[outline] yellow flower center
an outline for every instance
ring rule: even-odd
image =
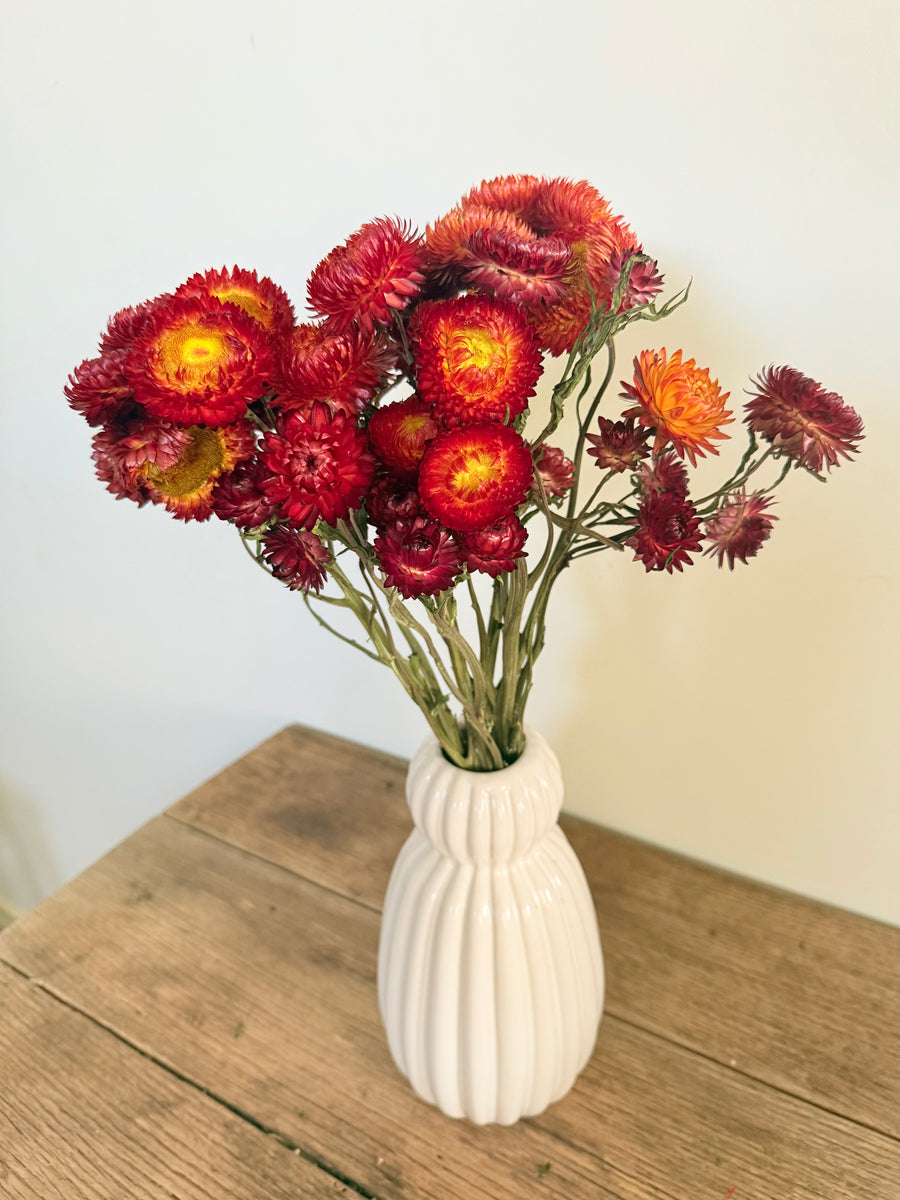
[[[452,475],[452,487],[458,497],[464,500],[476,498],[488,487],[499,478],[496,459],[482,450],[473,450],[463,454]]]
[[[455,357],[455,364],[460,370],[472,369],[483,371],[495,365],[503,350],[502,346],[486,330],[468,330],[459,337],[458,349]]]
[[[224,331],[208,328],[196,322],[179,326],[163,333],[159,342],[159,361],[163,374],[169,382],[176,381],[192,386],[201,385],[220,368],[225,368],[232,352]]]
[[[164,472],[152,463],[145,463],[141,472],[154,488],[166,497],[177,498],[193,495],[207,485],[221,473],[225,460],[225,446],[219,431],[196,426],[188,430],[191,439],[178,461]]]

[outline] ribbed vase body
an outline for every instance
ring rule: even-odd
[[[450,1116],[506,1124],[539,1112],[567,1092],[592,1053],[603,1006],[603,965],[594,907],[580,864],[557,822],[563,791],[559,763],[542,736],[528,729],[526,750],[512,766],[490,773],[464,771],[447,762],[434,738],[422,746],[410,764],[406,793],[415,825],[395,864],[386,894],[378,960],[379,1000],[391,1054],[418,1094]]]

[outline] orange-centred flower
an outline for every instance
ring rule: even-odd
[[[511,514],[525,498],[532,482],[533,468],[531,451],[524,439],[513,429],[504,425],[489,423],[452,429],[438,436],[427,448],[421,462],[419,474],[419,493],[428,512],[443,525],[452,530],[467,531],[485,528]]]
[[[138,399],[152,415],[182,425],[205,424],[213,426],[229,424],[245,415],[247,403],[259,398],[274,370],[270,336],[258,321],[233,304],[224,304],[212,296],[185,296],[174,298],[153,312],[146,327],[127,353],[124,372]]]
[[[368,425],[370,445],[376,457],[399,476],[415,475],[427,444],[441,431],[431,412],[429,407],[414,396],[378,408],[373,412]]]
[[[231,269],[211,270],[194,275],[176,290],[175,296],[212,296],[224,303],[234,304],[256,320],[271,334],[281,336],[290,333],[294,323],[293,307],[285,292],[268,277],[259,277],[255,271],[241,269],[236,266]]]
[[[420,397],[432,405],[435,414],[446,427],[488,421],[504,421],[523,412],[543,367],[533,331],[515,304],[469,294],[460,298],[425,303],[418,308],[410,331]]]
[[[693,359],[683,361],[680,348],[669,357],[664,347],[658,351],[643,351],[634,361],[633,384],[623,383],[623,398],[637,400],[637,406],[624,411],[623,417],[636,417],[643,426],[656,431],[653,449],[655,454],[670,442],[679,455],[688,458],[694,466],[698,456],[718,453],[714,440],[728,438],[719,427],[734,421],[731,412],[723,407],[730,393],[722,393],[717,381],[710,378],[709,370],[697,368]]]

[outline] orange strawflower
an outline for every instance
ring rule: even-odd
[[[410,330],[420,397],[432,405],[436,417],[448,427],[486,421],[504,421],[523,412],[543,367],[533,331],[520,310],[514,304],[469,294],[459,298],[425,303],[418,308]]]
[[[723,407],[730,393],[722,393],[716,380],[711,380],[708,369],[697,368],[693,359],[683,362],[680,348],[669,358],[664,348],[659,351],[643,351],[634,361],[634,385],[623,383],[623,398],[636,400],[638,405],[623,412],[624,417],[637,417],[641,424],[657,431],[653,449],[656,454],[670,441],[681,457],[687,456],[694,467],[699,456],[719,453],[712,440],[728,438],[718,427],[733,421],[733,415]]]

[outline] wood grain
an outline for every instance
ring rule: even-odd
[[[335,1200],[352,1194],[345,1187],[258,1129],[122,1044],[93,1023],[0,964],[0,1195],[6,1200],[208,1200],[224,1196],[231,1200]]]
[[[584,866],[597,905],[608,975],[607,1012],[794,1095],[900,1138],[900,930],[721,872],[571,818],[562,823]],[[374,908],[380,908],[390,869],[411,824],[403,796],[406,761],[297,726],[283,731],[169,810],[172,816]]]
[[[0,956],[158,1059],[338,1169],[384,1200],[488,1196],[495,1200],[542,1196],[597,1200],[697,1200],[731,1193],[740,1200],[895,1200],[900,1192],[900,1144],[794,1099],[614,1017],[605,1022],[593,1062],[570,1096],[540,1118],[509,1130],[479,1129],[448,1120],[416,1100],[390,1064],[374,1001],[378,913],[175,821],[163,817],[146,828],[0,938]]]

